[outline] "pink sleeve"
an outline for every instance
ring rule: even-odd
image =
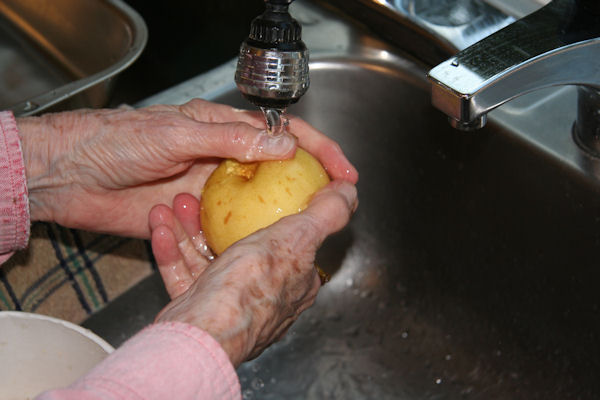
[[[125,400],[175,399],[180,400],[196,399],[211,400],[241,399],[241,389],[236,373],[225,352],[209,334],[195,327],[182,323],[159,323],[151,326],[143,330],[118,349],[89,373],[67,388],[47,392],[39,396],[36,400]]]
[[[0,241],[0,264],[7,260],[15,250],[23,249],[27,246],[30,230],[30,219],[24,162],[16,122],[11,111],[0,112]]]

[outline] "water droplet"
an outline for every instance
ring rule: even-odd
[[[409,335],[408,331],[403,331],[401,334],[401,338],[406,339],[407,339]]]
[[[435,383],[439,385],[440,384],[442,383],[442,378],[437,378],[435,381]]]
[[[254,393],[252,390],[248,389],[246,390],[244,390],[242,394],[242,398],[245,400],[249,400],[254,399]]]
[[[23,111],[31,111],[36,109],[40,106],[38,104],[30,101],[28,101],[24,104],[23,109]]]
[[[257,390],[257,391],[261,389],[265,386],[263,381],[259,378],[256,378],[252,380],[251,385],[252,389]]]
[[[345,281],[347,287],[352,287],[353,285],[353,279],[351,278],[346,279],[346,283]]]
[[[446,361],[450,361],[452,359],[452,355],[451,354],[447,354],[445,357],[445,358]]]

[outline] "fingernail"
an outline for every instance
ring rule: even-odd
[[[273,156],[283,156],[288,154],[296,145],[296,140],[294,136],[286,132],[280,135],[276,136],[268,134],[265,130],[261,134],[261,138],[259,146],[259,149],[265,154]]]
[[[357,192],[356,187],[350,183],[345,181],[333,181],[332,184],[332,188],[342,195],[345,199],[349,207],[353,211],[355,211],[358,205]]]

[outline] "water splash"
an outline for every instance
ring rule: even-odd
[[[285,130],[289,123],[288,119],[285,115],[285,109],[281,109],[261,107],[261,109],[265,118],[268,133],[274,136],[279,136],[283,134]]]

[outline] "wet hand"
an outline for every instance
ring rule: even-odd
[[[65,226],[137,237],[150,237],[146,216],[153,205],[170,201],[176,193],[189,192],[198,197],[207,177],[217,165],[219,158],[233,158],[243,161],[289,158],[295,153],[296,140],[291,134],[274,139],[264,132],[264,122],[255,114],[197,99],[180,106],[159,105],[140,109],[82,110],[18,119],[27,176],[32,220],[54,221]],[[324,151],[334,175],[344,174],[349,181],[356,179],[356,172],[343,155],[336,144],[300,120],[290,128],[300,141]]]
[[[215,260],[211,261],[201,237],[198,215],[199,200],[188,194],[177,195],[171,208],[164,205],[155,206],[150,213],[153,250],[167,289],[173,300],[159,314],[156,321],[180,321],[195,325],[211,334],[222,346],[236,366],[245,360],[255,357],[272,343],[280,338],[303,311],[313,304],[321,283],[314,265],[315,252],[326,237],[344,227],[357,206],[356,189],[351,183],[336,180],[316,194],[307,209],[301,213],[286,217],[234,244]]]

